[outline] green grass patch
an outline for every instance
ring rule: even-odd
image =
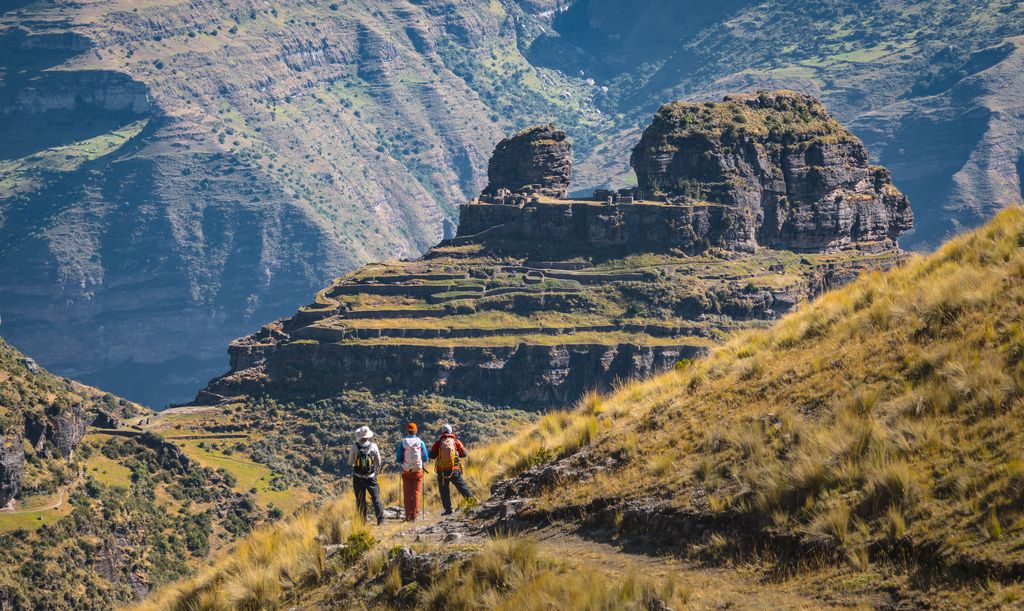
[[[99,483],[109,486],[131,487],[131,471],[123,465],[97,452],[85,462],[85,470],[86,474]]]

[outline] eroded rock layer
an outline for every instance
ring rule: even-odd
[[[409,393],[439,392],[473,399],[493,405],[509,405],[522,408],[541,409],[570,404],[589,389],[609,390],[616,381],[647,377],[670,367],[682,358],[691,358],[702,351],[699,345],[644,346],[632,343],[546,345],[523,343],[501,346],[386,344],[332,343],[310,343],[298,341],[282,345],[262,365],[264,374],[247,382],[243,376],[212,384],[208,392],[259,394],[267,389],[284,394],[312,393],[327,396],[349,389],[363,388],[378,392],[392,391],[397,388]],[[272,380],[273,388],[265,384]]]

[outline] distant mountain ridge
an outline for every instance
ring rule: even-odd
[[[1021,199],[1022,113],[1013,92],[1020,90],[1024,12],[1016,2],[801,0],[698,2],[579,0],[287,2],[257,7],[240,0],[211,4],[35,0],[7,4],[0,18],[0,307],[8,339],[56,371],[156,405],[186,398],[221,367],[223,342],[288,312],[328,279],[371,260],[418,255],[442,236],[442,226],[485,182],[486,153],[502,134],[531,123],[555,121],[567,130],[577,153],[575,191],[631,185],[627,151],[662,100],[716,100],[728,92],[784,87],[819,96],[895,176],[918,210],[917,229],[902,239],[905,246],[925,248]]]

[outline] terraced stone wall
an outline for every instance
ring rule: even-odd
[[[531,254],[591,254],[603,252],[627,253],[634,252],[665,252],[675,249],[690,253],[698,253],[715,246],[741,251],[752,251],[757,247],[753,220],[746,217],[743,211],[722,205],[667,205],[655,203],[641,203],[616,205],[582,202],[542,203],[523,207],[484,203],[463,205],[460,209],[460,225],[454,243],[477,241],[491,247],[511,246]]]

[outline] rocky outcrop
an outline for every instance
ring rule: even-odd
[[[91,418],[79,403],[65,407],[54,406],[46,409],[43,414],[32,413],[26,416],[25,430],[26,436],[33,448],[38,452],[45,452],[48,444],[54,448],[60,456],[66,459],[71,457],[74,450],[83,438],[88,422]]]
[[[806,251],[842,248],[857,242],[891,242],[914,225],[908,199],[893,185],[888,170],[870,165],[864,144],[829,115],[824,106],[810,96],[784,91],[729,96],[720,104],[674,102],[660,108],[630,157],[641,193],[682,205],[724,205],[737,233],[738,245],[748,248],[759,246]]]
[[[0,508],[4,507],[20,494],[24,469],[25,455],[21,434],[7,434],[0,437]]]
[[[552,125],[531,127],[501,141],[496,147],[488,163],[488,184],[483,192],[485,196],[496,195],[503,189],[513,193],[536,194],[559,198],[565,196],[571,180],[572,167],[571,154],[571,144],[564,131],[556,128]]]
[[[212,382],[200,395],[199,400],[208,402],[229,396],[270,393],[280,396],[330,396],[347,389],[366,389],[379,392],[392,392],[398,389],[410,393],[431,392],[469,398],[493,405],[507,405],[529,409],[547,409],[570,405],[590,389],[609,390],[617,381],[650,376],[669,368],[681,359],[694,357],[703,351],[680,340],[680,345],[657,346],[586,344],[544,345],[522,343],[508,346],[456,346],[320,343],[302,341],[261,346],[258,365],[234,371]],[[232,362],[251,364],[253,360],[232,354]]]
[[[76,404],[70,407],[57,410],[51,415],[52,429],[52,442],[61,456],[66,459],[71,457],[75,449],[82,441],[90,418],[81,405]]]

